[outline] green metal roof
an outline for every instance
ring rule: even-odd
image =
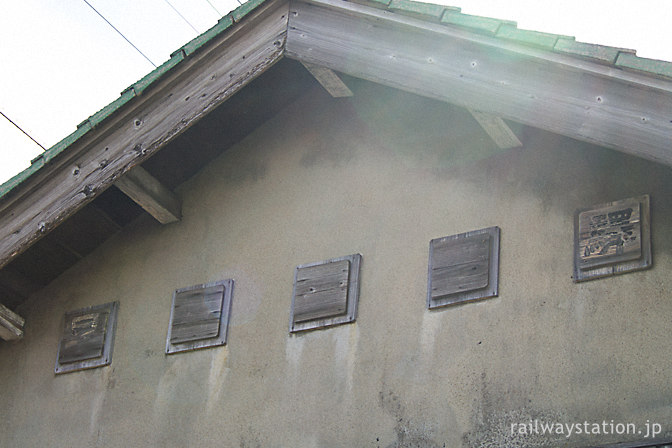
[[[396,13],[409,15],[449,27],[457,27],[473,32],[492,36],[496,38],[589,60],[621,69],[636,71],[650,76],[672,79],[672,62],[662,61],[637,57],[634,50],[578,42],[572,37],[519,29],[515,22],[471,15],[461,13],[460,8],[405,0],[357,0],[357,2]],[[119,98],[91,116],[79,125],[75,131],[34,159],[29,167],[0,186],[0,200],[6,196],[52,160],[135,98],[143,93],[183,61],[240,21],[248,14],[267,0],[249,0],[219,20],[217,24],[171,54],[170,59],[122,92]]]

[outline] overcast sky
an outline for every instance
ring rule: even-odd
[[[18,124],[43,146],[48,148],[75,130],[79,123],[118,97],[121,91],[155,68],[107,24],[82,0],[21,0],[14,2],[3,2],[3,12],[0,16],[0,47],[2,54],[0,73],[0,110]],[[447,4],[461,7],[464,13],[517,21],[520,28],[574,36],[580,41],[636,49],[639,56],[672,61],[672,0],[561,0],[464,0]],[[160,65],[175,50],[215,24],[219,17],[238,5],[237,0],[87,0],[155,64]],[[0,184],[25,168],[43,150],[0,116]],[[171,8],[178,10],[189,24]]]

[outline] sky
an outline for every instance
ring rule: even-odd
[[[0,49],[3,53],[0,74],[0,110],[45,148],[50,147],[75,130],[78,124],[117,98],[122,90],[141,78],[166,60],[173,51],[214,25],[218,19],[239,4],[236,0],[86,0],[131,41],[151,62],[132,47],[83,0],[22,0],[15,2],[4,2],[0,22]],[[579,41],[635,49],[640,57],[672,61],[672,0],[463,0],[435,2],[461,7],[463,13],[516,21],[519,28],[573,36]],[[0,115],[0,184],[27,167],[44,150]]]

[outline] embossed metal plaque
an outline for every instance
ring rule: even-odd
[[[603,204],[577,211],[575,217],[575,234],[574,281],[581,281],[650,267],[651,261],[649,218],[649,197],[647,195]]]

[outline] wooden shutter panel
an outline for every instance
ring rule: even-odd
[[[347,308],[348,283],[350,263],[347,259],[299,269],[297,271],[296,289],[294,307],[294,322],[303,322],[309,320],[336,316],[344,314]]]
[[[106,328],[109,313],[104,312],[67,316],[59,353],[59,362],[63,364],[78,361],[94,358],[101,356],[103,351]]]
[[[489,297],[497,295],[498,283],[499,227],[489,228],[436,239],[430,242],[430,251],[428,281],[428,292],[427,301],[430,308]]]
[[[170,354],[185,351],[222,345],[226,344],[233,286],[233,280],[229,279],[220,281],[183,288],[174,291],[169,328],[166,344],[166,353]]]
[[[359,271],[362,257],[359,253],[349,256],[332,259],[320,262],[297,266],[295,274],[294,290],[290,320],[290,332],[319,328],[355,321],[359,289]]]
[[[59,346],[55,370],[56,374],[102,366],[110,364],[117,318],[118,302],[113,302],[102,305],[72,311],[65,314],[61,340]]]
[[[184,291],[176,294],[174,308],[174,315],[172,324],[171,339],[172,344],[180,343],[215,337],[219,334],[221,313],[225,286],[218,285],[208,288]]]

